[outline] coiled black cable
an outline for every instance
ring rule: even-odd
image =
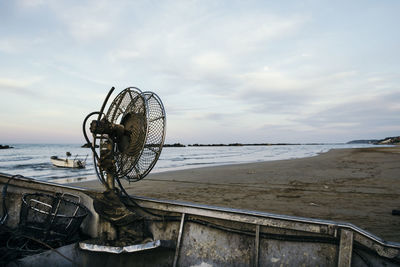
[[[106,185],[105,179],[101,171],[99,172],[97,163],[100,159],[95,149],[96,144],[95,141],[95,137],[93,141],[94,144],[90,141],[86,132],[86,124],[88,119],[92,116],[98,114],[99,114],[100,117],[102,113],[98,112],[90,112],[85,118],[83,122],[82,129],[83,127],[83,134],[87,144],[90,148],[91,149],[93,154],[94,166],[96,173],[97,176],[100,182],[104,185]]]
[[[97,114],[98,116],[98,120],[99,122],[103,114],[103,116],[105,116],[104,111],[106,105],[112,93],[115,89],[113,86],[109,91],[104,101],[100,110],[101,111],[97,111],[89,113],[85,118],[82,126],[83,134],[87,144],[91,149],[93,153],[94,161],[94,166],[96,173],[97,176],[99,180],[103,185],[107,187],[106,179],[105,179],[102,171],[98,170],[98,166],[97,164],[100,160],[100,158],[97,153],[95,149],[96,143],[96,139],[97,139],[95,135],[93,135],[93,142],[90,141],[86,132],[86,124],[88,119],[92,116]]]

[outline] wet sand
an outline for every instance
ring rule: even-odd
[[[315,157],[298,159],[201,168],[151,174],[143,180],[136,183],[124,184],[128,192],[133,195],[243,209],[262,211],[281,214],[339,221],[352,223],[388,241],[400,242],[400,216],[392,216],[392,209],[400,209],[400,146],[380,148],[344,149],[333,150]],[[102,189],[101,184],[97,181],[73,184],[82,187]]]

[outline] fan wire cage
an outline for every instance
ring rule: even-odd
[[[162,147],[164,142],[166,121],[165,118],[165,111],[162,103],[159,97],[155,94],[151,92],[143,92],[148,105],[148,132],[145,143],[143,152],[139,160],[138,164],[138,168],[141,172],[141,176],[146,176],[151,170],[154,166],[158,159],[161,153]]]
[[[118,94],[111,104],[105,117],[110,122],[114,124],[120,124],[130,129],[130,135],[118,140],[114,147],[113,153],[116,164],[116,170],[114,174],[117,179],[123,178],[131,182],[135,182],[141,180],[149,173],[156,163],[161,153],[165,135],[166,119],[164,107],[159,97],[154,92],[143,92],[139,89],[135,87],[129,87]],[[100,150],[107,147],[108,142],[108,138],[101,138],[100,143]],[[101,172],[106,173],[105,171],[100,169]]]

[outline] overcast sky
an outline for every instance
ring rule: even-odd
[[[266,142],[345,142],[353,139],[376,138],[400,135],[400,1],[203,1],[87,1],[5,0],[0,2],[0,143],[84,143],[80,127],[85,116],[92,111],[98,111],[108,91],[113,86],[117,87],[113,97],[129,85],[156,92],[164,102],[167,114],[167,142],[197,143]]]

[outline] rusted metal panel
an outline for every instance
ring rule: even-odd
[[[175,216],[178,220],[165,220],[161,218],[149,220],[149,228],[153,235],[155,240],[177,240],[180,233],[182,237],[177,260],[177,266],[252,266],[256,265],[263,266],[298,265],[315,266],[337,266],[338,260],[346,266],[351,262],[355,266],[371,265],[376,266],[395,266],[400,264],[400,243],[387,242],[351,224],[250,211],[231,209],[186,203],[143,198],[136,198],[138,203],[143,207],[164,215]],[[10,212],[9,226],[18,224],[19,200],[23,193],[42,192],[53,192],[77,194],[83,199],[83,203],[92,211],[92,215],[86,219],[83,225],[84,232],[94,236],[98,235],[102,228],[102,224],[94,210],[92,198],[97,192],[83,189],[34,181],[24,178],[11,181],[8,190],[9,194],[6,203]],[[156,249],[145,252],[132,253],[136,256],[125,256],[117,258],[96,252],[89,252],[75,251],[77,261],[86,264],[90,261],[100,266],[123,266],[122,262],[127,264],[134,260],[137,266],[149,266],[156,264],[162,266],[172,266],[174,259],[174,250],[163,252]],[[0,175],[0,189],[8,181],[10,176]],[[179,217],[184,218],[185,226],[179,221]],[[163,254],[163,261],[156,257]],[[113,259],[121,264],[112,264]]]
[[[260,240],[260,251],[259,266],[336,266],[337,262],[336,258],[337,256],[337,246],[334,244],[321,243],[284,241],[280,240],[264,239],[264,238]]]
[[[193,205],[186,203],[176,203],[166,202],[166,203],[143,201],[138,200],[138,203],[146,208],[171,212],[191,214],[213,218],[217,218],[222,219],[257,225],[282,228],[308,232],[326,234],[334,234],[334,225],[327,221],[321,224],[321,221],[309,219],[309,221],[305,218],[286,216],[280,216],[273,214],[230,209],[226,208],[213,207],[204,205]]]
[[[185,225],[179,259],[178,262],[178,266],[253,266],[252,258],[254,247],[254,236],[246,236],[208,227],[206,226],[187,222]]]
[[[338,261],[338,267],[349,267],[351,266],[353,250],[353,232],[345,229],[341,229],[340,240],[339,250]]]

